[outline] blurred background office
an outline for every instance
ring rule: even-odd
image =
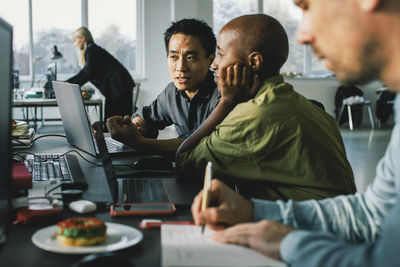
[[[169,81],[166,52],[163,41],[163,33],[172,21],[184,18],[199,18],[213,26],[215,33],[229,20],[242,14],[257,13],[266,13],[275,17],[282,23],[289,37],[290,49],[289,58],[282,70],[286,80],[294,85],[295,90],[307,97],[323,103],[327,112],[334,117],[336,90],[340,85],[332,75],[313,54],[310,47],[298,44],[295,37],[297,27],[301,19],[301,10],[294,5],[292,0],[113,0],[18,0],[14,1],[0,0],[0,15],[14,26],[14,66],[19,74],[19,87],[27,90],[33,87],[43,87],[49,64],[54,63],[50,56],[52,48],[55,44],[64,57],[57,61],[57,80],[66,80],[80,70],[78,55],[71,39],[72,32],[81,26],[85,26],[90,29],[97,44],[103,47],[122,63],[136,82],[141,84],[137,105],[147,105],[157,96]],[[372,162],[381,156],[387,143],[383,142],[383,149],[371,152],[371,138],[376,137],[381,140],[380,132],[372,132],[368,115],[364,114],[361,125],[367,129],[362,138],[362,145],[346,144],[346,148],[363,146],[367,151],[363,155],[371,155]],[[364,93],[363,97],[371,101],[372,114],[375,114],[377,91],[382,85],[377,81],[360,87]],[[367,163],[360,163],[360,175],[374,176],[374,170],[369,171]],[[45,109],[45,115],[59,117],[57,108]],[[345,143],[356,134],[343,128]],[[177,134],[171,129],[165,137],[172,137]],[[14,110],[15,116],[21,116],[21,110]],[[84,87],[95,87],[87,83]],[[384,140],[390,134],[384,133]],[[355,178],[359,176],[356,169]],[[34,59],[41,56],[40,60]]]

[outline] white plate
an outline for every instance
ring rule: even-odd
[[[69,246],[64,244],[56,238],[55,234],[56,230],[56,225],[44,228],[37,231],[33,234],[32,239],[33,244],[42,249],[53,252],[67,254],[83,254],[105,252],[118,250],[132,246],[140,242],[143,238],[143,234],[135,228],[121,224],[111,223],[105,223],[107,227],[107,236],[106,243],[101,245],[76,247],[77,246]]]

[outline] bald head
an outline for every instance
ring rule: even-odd
[[[288,56],[288,39],[285,31],[281,24],[277,20],[270,16],[263,14],[255,14],[253,15],[246,15],[238,17],[230,21],[221,29],[221,33],[226,32],[230,32],[232,37],[232,42],[235,42],[239,53],[243,56],[246,56],[255,51],[259,52],[263,58],[263,63],[261,69],[259,70],[260,74],[264,74],[270,76],[279,74],[281,68],[286,61]]]

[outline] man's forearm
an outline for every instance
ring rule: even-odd
[[[185,139],[178,138],[165,140],[160,140],[148,138],[143,138],[140,143],[140,144],[135,145],[135,148],[145,151],[154,153],[162,155],[167,157],[171,159],[171,160],[175,160],[175,155],[179,147]]]
[[[176,158],[179,153],[187,151],[192,149],[200,142],[203,137],[210,135],[217,125],[219,125],[236,105],[233,103],[224,102],[221,98],[221,100],[217,106],[210,115],[192,135],[183,142],[179,147],[176,153]]]

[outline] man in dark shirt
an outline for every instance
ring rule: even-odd
[[[186,138],[192,134],[209,115],[218,103],[220,95],[215,84],[213,74],[209,71],[206,77],[199,86],[198,92],[191,98],[187,95],[186,91],[178,89],[172,81],[167,86],[150,105],[140,108],[133,116],[132,122],[142,128],[142,133],[151,138],[156,138],[158,135],[158,131],[168,126],[173,124],[178,134],[179,138]]]
[[[107,122],[107,126],[113,138],[133,147],[146,151],[163,154],[173,158],[177,148],[183,140],[196,130],[212,111],[218,103],[220,95],[209,68],[215,57],[216,39],[212,29],[204,22],[194,19],[184,19],[171,24],[164,34],[164,39],[168,57],[168,68],[172,82],[166,87],[151,105],[141,108],[133,116],[132,122],[130,116],[117,116],[110,118]],[[168,140],[153,140],[158,136],[158,131],[173,124],[180,138]]]

